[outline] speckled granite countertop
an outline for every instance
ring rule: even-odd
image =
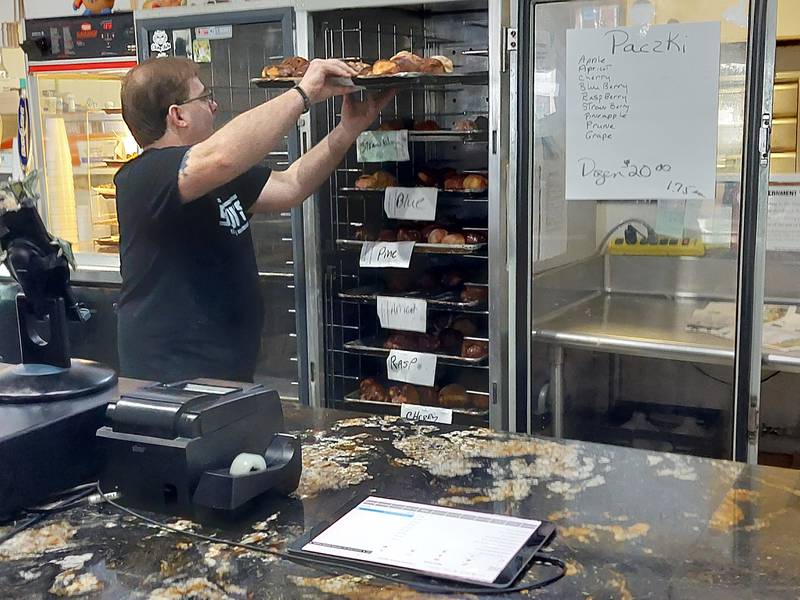
[[[456,430],[441,425],[411,424],[386,416],[366,417],[332,411],[313,411],[286,406],[287,428],[301,433],[304,439],[304,474],[295,501],[266,504],[236,526],[213,527],[171,517],[163,520],[180,528],[278,548],[354,497],[370,494],[556,521],[560,533],[551,551],[568,562],[568,576],[547,589],[529,596],[602,599],[671,598],[735,599],[800,598],[800,472],[573,442],[557,442],[478,429]],[[74,508],[0,546],[0,597],[29,599],[74,596],[90,598],[210,599],[243,598],[346,598],[352,600],[413,600],[431,596],[349,575],[332,576],[265,555],[178,537],[107,508]]]

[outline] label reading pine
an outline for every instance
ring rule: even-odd
[[[425,333],[427,329],[427,302],[422,299],[395,297],[377,296],[377,311],[381,326],[386,329],[399,330]]]
[[[366,131],[360,134],[356,141],[357,157],[358,162],[388,162],[392,161],[401,162],[410,160],[408,145],[408,130],[399,130],[397,131]]]
[[[440,408],[415,405],[402,404],[400,414],[401,418],[408,420],[413,420],[452,424],[452,410]]]
[[[392,219],[426,221],[435,221],[438,193],[438,189],[431,187],[387,187],[385,191],[384,208],[387,217]]]
[[[399,350],[391,350],[387,362],[387,375],[390,380],[430,387],[434,386],[434,381],[437,362],[437,355]]]
[[[360,267],[369,268],[408,268],[409,266],[414,246],[414,242],[365,242],[362,247],[359,264]]]

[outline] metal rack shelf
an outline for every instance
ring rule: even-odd
[[[452,244],[441,244],[415,243],[414,248],[414,253],[425,254],[464,255],[475,255],[478,251],[487,247],[488,243],[458,245]],[[366,242],[355,240],[337,239],[336,242],[337,247],[342,250],[360,250]]]
[[[466,200],[475,200],[479,199],[485,201],[488,190],[473,191],[465,190],[440,190],[437,195],[441,198],[455,199],[462,198]],[[366,189],[344,186],[339,191],[346,196],[363,197],[373,199],[383,199],[385,195],[385,189]]]
[[[474,314],[488,314],[487,310],[480,308],[483,304],[479,301],[461,302],[458,291],[446,291],[430,293],[416,292],[412,291],[401,294],[400,297],[425,300],[431,309],[450,310]],[[338,293],[340,298],[352,302],[364,304],[375,304],[378,295],[393,297],[398,296],[375,286],[363,286]]]
[[[372,338],[363,340],[356,340],[344,343],[343,347],[347,350],[354,352],[377,356],[389,356],[390,350],[383,347],[383,340],[379,338]],[[437,357],[437,363],[461,366],[483,366],[488,360],[488,356],[477,358],[470,358],[433,352]],[[471,340],[489,342],[486,338],[469,337],[464,340]]]

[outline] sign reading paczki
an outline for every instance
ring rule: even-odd
[[[133,10],[136,0],[24,0],[25,18],[30,19],[48,18],[70,16],[80,16],[108,14],[112,12],[129,11]]]

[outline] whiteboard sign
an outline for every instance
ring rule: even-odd
[[[357,162],[385,162],[394,161],[401,162],[410,160],[408,145],[408,130],[399,130],[397,131],[366,131],[361,133],[356,140]]]
[[[434,221],[435,219],[438,196],[438,189],[430,187],[415,187],[411,188],[401,187],[387,187],[385,191],[384,208],[387,217],[394,219],[424,221]]]
[[[767,234],[766,241],[767,249],[774,251],[800,251],[800,185],[787,185],[773,184],[769,186],[768,201]]]
[[[720,26],[718,21],[604,29],[567,30],[566,199],[668,199],[713,198],[715,194],[717,145]]]
[[[400,413],[401,419],[434,422],[452,424],[452,410],[434,407],[415,405],[402,404]]]
[[[431,354],[399,350],[391,350],[387,360],[387,376],[390,380],[420,385],[430,387],[434,386],[434,381],[437,362],[437,355]]]
[[[415,242],[364,242],[361,250],[359,266],[367,268],[408,268],[409,266]]]
[[[427,329],[427,302],[422,299],[395,297],[377,296],[377,311],[381,326],[386,329],[400,330],[425,333]]]

